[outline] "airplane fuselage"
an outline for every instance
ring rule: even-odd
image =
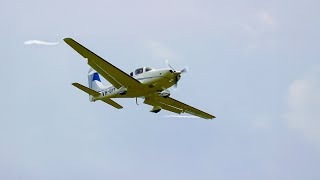
[[[134,75],[131,73],[132,77],[141,82],[144,86],[148,87],[146,91],[136,90],[134,88],[126,87],[117,88],[113,86],[109,86],[100,91],[100,96],[96,97],[93,98],[93,101],[105,99],[110,98],[126,98],[143,97],[143,98],[156,93],[160,93],[174,85],[176,81],[180,79],[180,73],[173,72],[171,69],[154,69],[138,74]]]

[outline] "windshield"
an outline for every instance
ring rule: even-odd
[[[143,73],[143,68],[140,68],[135,70],[135,75],[137,75]]]

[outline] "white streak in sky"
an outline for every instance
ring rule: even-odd
[[[44,45],[53,46],[59,44],[59,42],[48,42],[37,40],[28,40],[30,41],[25,41],[24,44],[27,45],[37,44],[38,45]]]
[[[187,116],[173,115],[167,115],[163,117],[168,118],[193,118],[197,119],[200,117],[192,116]]]

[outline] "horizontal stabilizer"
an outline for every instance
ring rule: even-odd
[[[78,83],[72,83],[72,85],[89,94],[90,95],[94,96],[98,96],[101,94],[93,90]]]
[[[110,99],[103,99],[105,100],[101,100],[108,104],[118,109],[122,109],[123,107],[114,101]]]
[[[78,83],[72,83],[72,85],[87,93],[92,96],[96,96],[95,97],[100,95],[101,94],[93,90]],[[122,109],[123,107],[114,101],[110,99],[106,99],[102,100],[102,101],[118,109]]]

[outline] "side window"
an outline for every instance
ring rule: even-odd
[[[135,74],[136,75],[143,73],[143,68],[138,68],[140,69],[136,69]]]
[[[145,72],[147,72],[153,69],[150,69],[152,68],[147,67],[146,66]]]
[[[132,73],[131,71],[130,76],[133,76],[133,72]]]

